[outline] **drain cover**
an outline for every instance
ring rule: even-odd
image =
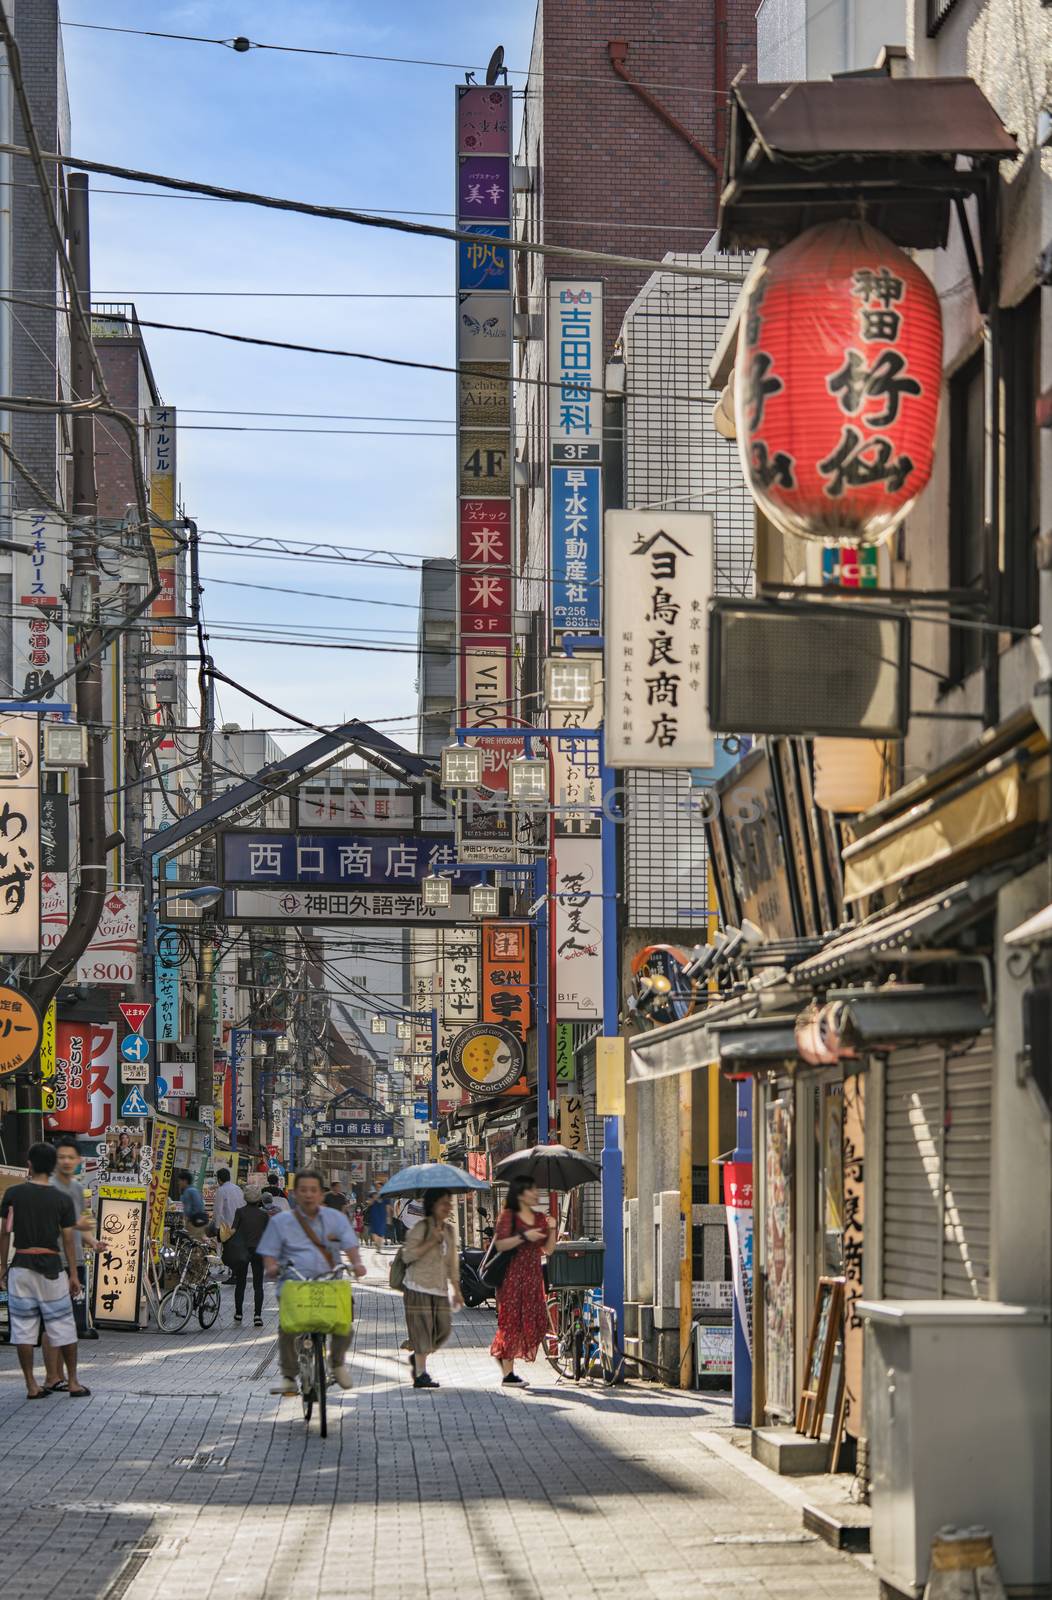
[[[202,1448],[189,1457],[176,1459],[174,1465],[188,1471],[201,1472],[211,1467],[224,1468],[229,1458],[228,1455],[218,1455],[210,1448]]]

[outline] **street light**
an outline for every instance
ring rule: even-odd
[[[88,730],[86,726],[75,722],[50,722],[43,725],[43,761],[45,766],[52,769],[79,768],[88,765]]]
[[[479,917],[497,916],[499,912],[499,891],[497,887],[489,884],[481,884],[471,887],[469,895],[469,907],[471,915]]]
[[[438,874],[430,874],[422,879],[422,902],[425,907],[434,908],[443,908],[451,905],[451,885],[449,877]]]
[[[443,748],[441,752],[441,783],[444,788],[455,789],[459,788],[472,789],[481,787],[483,783],[483,770],[484,752],[480,747],[462,745],[458,743]]]
[[[403,1040],[411,1040],[412,1036],[412,1026],[410,1022],[402,1020],[397,1023],[396,1031],[398,1039]],[[444,878],[442,881],[447,882]]]
[[[373,1015],[371,1019],[371,1033],[375,1035],[381,1035],[387,1033],[386,1019],[380,1015]]]
[[[0,778],[11,779],[18,777],[18,750],[16,738],[8,735],[0,736]]]
[[[524,755],[511,760],[508,765],[509,795],[512,801],[524,803],[545,803],[549,797],[549,762],[546,758]]]
[[[550,658],[545,661],[544,696],[547,707],[553,710],[587,710],[593,705],[595,689],[592,661],[586,658]]]

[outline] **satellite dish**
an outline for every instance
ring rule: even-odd
[[[494,86],[502,75],[505,83],[507,82],[507,70],[504,65],[504,47],[499,45],[491,56],[486,73],[486,86]]]

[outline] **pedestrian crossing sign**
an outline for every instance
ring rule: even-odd
[[[124,1101],[121,1110],[121,1117],[146,1117],[151,1113],[139,1087],[132,1087]]]

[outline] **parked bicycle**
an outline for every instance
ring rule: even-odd
[[[602,1243],[569,1240],[560,1242],[547,1262],[548,1286],[548,1331],[544,1340],[544,1351],[549,1363],[560,1376],[578,1382],[585,1376],[600,1376],[604,1382],[613,1383],[614,1375],[604,1360],[600,1330],[601,1288],[604,1252]]]
[[[167,1333],[176,1333],[182,1330],[196,1311],[200,1327],[204,1330],[211,1328],[217,1320],[221,1303],[221,1294],[218,1280],[225,1274],[224,1266],[203,1242],[184,1233],[172,1245],[163,1247],[161,1253],[162,1266],[177,1274],[177,1281],[160,1299],[157,1315],[159,1329]]]
[[[298,1381],[305,1423],[309,1426],[315,1405],[318,1411],[320,1437],[327,1438],[327,1391],[329,1376],[326,1360],[326,1341],[334,1325],[333,1317],[341,1314],[339,1308],[326,1303],[323,1312],[325,1328],[300,1331],[295,1338]],[[309,1286],[313,1292],[316,1286],[341,1282],[350,1278],[350,1270],[346,1263],[341,1262],[334,1270],[319,1277],[308,1279],[294,1269],[289,1268],[289,1278]]]

